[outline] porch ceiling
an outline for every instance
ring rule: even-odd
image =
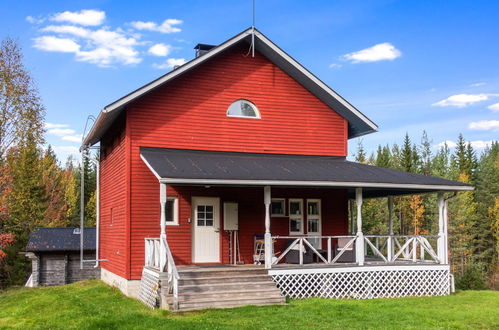
[[[267,185],[278,186],[323,187],[345,188],[354,189],[358,187],[364,188],[364,197],[378,197],[422,192],[472,190],[473,187],[465,183],[357,163],[348,161],[341,157],[290,155],[210,151],[140,147],[141,157],[160,182],[171,184],[208,185],[261,186]]]

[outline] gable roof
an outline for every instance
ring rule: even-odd
[[[357,109],[323,82],[285,52],[259,31],[254,29],[255,49],[284,71],[322,101],[348,121],[349,129],[349,139],[377,131],[377,126]],[[84,139],[83,146],[89,146],[98,142],[117,117],[129,103],[201,64],[239,42],[251,42],[253,28],[249,28],[212,49],[206,53],[194,59],[124,96],[103,108],[97,118],[88,135]]]
[[[172,184],[217,185],[236,185],[259,186],[265,185],[278,186],[292,186],[354,188],[361,187],[371,190],[371,195],[380,195],[380,190],[389,191],[387,195],[404,194],[420,192],[473,190],[473,187],[464,183],[440,178],[362,164],[348,161],[343,157],[251,153],[210,151],[141,147],[140,153],[143,160],[160,182]]]
[[[74,234],[75,230],[80,228],[68,227],[40,227],[35,229],[30,235],[26,248],[26,251],[30,252],[41,251],[52,252],[59,251],[79,251],[80,247],[80,233]],[[84,228],[84,250],[96,250],[96,232],[95,227],[90,227],[88,228]]]

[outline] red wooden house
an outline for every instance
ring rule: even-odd
[[[248,29],[217,46],[198,44],[194,59],[110,104],[102,110],[84,142],[84,149],[100,142],[99,256],[103,280],[117,286],[128,295],[137,296],[148,305],[182,310],[216,306],[230,306],[247,303],[259,304],[284,302],[283,297],[376,297],[447,294],[451,287],[447,253],[445,192],[473,189],[462,183],[354,163],[346,160],[348,139],[375,132],[378,126],[257,30]],[[439,200],[439,233],[425,236],[397,236],[391,231],[385,236],[370,236],[363,233],[361,211],[363,198],[387,198],[391,215],[392,195],[438,192]]]

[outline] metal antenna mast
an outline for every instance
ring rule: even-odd
[[[251,45],[252,53],[252,57],[254,57],[255,53],[255,17],[255,0],[253,0],[252,17],[252,47]]]

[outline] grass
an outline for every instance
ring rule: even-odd
[[[489,291],[463,291],[451,296],[414,298],[362,300],[339,300],[317,299],[293,300],[286,306],[268,306],[262,307],[250,306],[231,309],[202,311],[176,314],[160,310],[150,310],[134,299],[126,298],[116,289],[111,288],[99,281],[93,280],[56,287],[28,288],[14,288],[0,293],[0,328],[62,328],[95,329],[100,328],[113,329],[117,328],[132,329],[233,329],[237,328],[256,329],[287,328],[302,329],[319,328],[419,328],[499,328],[499,292]]]

